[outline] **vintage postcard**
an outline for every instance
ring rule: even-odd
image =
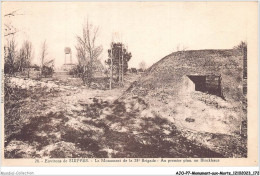
[[[1,149],[2,155],[1,162],[3,166],[258,166],[258,90],[258,2],[252,2],[2,2],[2,31],[1,42],[2,84]]]

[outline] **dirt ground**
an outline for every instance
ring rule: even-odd
[[[221,133],[221,129],[215,132],[207,128],[208,124],[202,123],[198,118],[193,117],[182,119],[184,113],[188,113],[192,108],[192,98],[199,102],[203,96],[194,94],[190,99],[186,99],[187,109],[182,109],[183,101],[181,106],[176,106],[175,113],[179,114],[173,118],[166,117],[161,108],[156,111],[156,107],[160,101],[154,100],[150,102],[138,96],[120,98],[121,96],[133,82],[138,79],[141,75],[128,75],[126,83],[124,87],[119,87],[112,90],[97,90],[74,84],[78,83],[77,78],[67,79],[67,82],[61,79],[47,79],[40,81],[27,80],[22,80],[18,78],[12,78],[8,80],[4,88],[8,88],[9,94],[5,94],[5,158],[34,158],[41,157],[60,158],[83,157],[94,157],[98,158],[109,157],[115,157],[119,158],[123,157],[144,158],[161,157],[165,158],[204,157],[246,157],[246,151],[243,146],[245,139],[234,137],[232,129],[229,135]],[[180,125],[184,120],[188,123],[184,128]],[[204,131],[196,131],[195,129],[201,128],[204,124]],[[208,110],[204,102],[200,108]]]

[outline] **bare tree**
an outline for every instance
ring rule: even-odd
[[[95,62],[99,57],[102,52],[103,49],[101,45],[97,46],[96,44],[96,40],[98,36],[99,28],[94,26],[87,21],[87,22],[83,27],[83,31],[81,36],[77,36],[77,43],[76,47],[78,60],[79,61],[79,65],[83,67],[83,71],[82,75],[83,83],[88,85],[89,87],[93,79],[93,62]]]
[[[139,63],[139,69],[142,69],[144,71],[146,68],[147,67],[145,62],[143,61]]]
[[[43,72],[43,68],[44,64],[45,63],[47,58],[46,59],[47,53],[47,45],[46,40],[42,43],[41,47],[40,58],[41,75],[40,73],[41,77],[42,77]]]
[[[32,57],[32,43],[30,41],[26,40],[23,44],[21,50],[20,48],[19,56],[18,60],[19,58],[18,64],[19,62],[19,70],[23,71],[24,68],[27,68],[27,75],[29,79],[30,75],[30,68]]]
[[[5,59],[4,68],[4,72],[10,74],[14,74],[14,72],[19,71],[18,68],[18,64],[16,60],[17,58],[16,43],[15,39],[15,35],[18,31],[18,30],[12,23],[12,18],[18,15],[23,15],[22,13],[18,13],[19,10],[14,10],[3,15],[4,19],[3,27],[4,31],[4,38],[6,39],[4,45],[4,61]]]
[[[13,36],[11,39],[7,41],[7,43],[4,47],[4,62],[5,60],[4,67],[4,73],[13,74],[14,74],[15,70],[15,62],[17,55],[16,48],[16,44],[15,39]]]
[[[19,32],[17,28],[13,26],[11,22],[7,23],[6,21],[4,24],[4,35],[5,37],[13,35],[17,33],[18,32]],[[8,13],[4,14],[4,17],[5,19],[14,17],[20,15],[25,15],[21,13],[19,13],[17,12],[21,10],[19,9],[17,10],[15,10]]]
[[[48,49],[46,40],[42,43],[41,47],[40,58],[40,78],[49,76],[51,77],[53,75],[54,71],[54,59],[47,58],[48,53],[47,51]]]
[[[25,50],[22,48],[21,48],[18,53],[17,60],[17,69],[19,72],[23,72],[24,68],[26,67],[25,56]]]

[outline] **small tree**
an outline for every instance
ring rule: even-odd
[[[52,66],[46,66],[45,64],[42,68],[42,75],[45,77],[52,77],[52,76],[54,72],[54,70]]]
[[[48,55],[47,50],[47,46],[46,39],[42,44],[41,48],[40,59],[40,69],[41,73],[40,75],[42,79],[43,75],[45,77],[51,77],[53,75],[54,69],[54,59],[48,59],[47,56]]]
[[[18,31],[18,29],[12,24],[12,20],[14,16],[15,17],[19,15],[24,15],[20,13],[17,12],[20,10],[13,10],[15,11],[11,11],[5,14],[3,14],[3,34],[5,39],[4,50],[4,62],[5,60],[4,67],[4,73],[11,74],[11,75],[15,73],[14,72],[18,71],[18,66],[16,61],[17,57],[16,44],[15,39],[15,35]]]
[[[24,41],[24,42],[21,49],[20,50],[18,56],[18,61],[17,63],[19,72],[20,71],[24,71],[25,68],[27,68],[27,75],[29,79],[30,75],[30,68],[32,57],[32,44],[31,42],[27,40],[28,41]]]
[[[43,74],[43,67],[46,60],[47,52],[47,48],[46,39],[42,44],[41,49],[40,61],[41,73],[40,75],[42,78]]]
[[[102,52],[103,49],[101,45],[97,46],[96,44],[96,40],[98,36],[99,28],[94,26],[87,21],[86,25],[83,26],[82,36],[77,36],[77,43],[76,47],[77,53],[78,62],[83,71],[81,75],[84,84],[90,85],[93,80],[93,62],[97,60]]]
[[[111,45],[111,49],[108,50],[108,54],[109,56],[108,60],[106,62],[107,65],[111,67],[111,58],[113,62],[113,64],[112,62],[113,68],[110,68],[111,71],[111,69],[116,70],[117,81],[122,81],[122,77],[126,72],[128,68],[128,63],[132,56],[132,54],[126,50],[126,49],[123,44],[124,43],[112,43]]]
[[[31,42],[27,40],[26,42],[25,40],[23,47],[25,51],[25,59],[26,65],[28,69],[27,72],[28,70],[27,74],[28,78],[30,77],[30,69],[32,57],[32,44]]]
[[[246,79],[247,79],[247,43],[245,41],[241,41],[239,45],[235,46],[234,49],[236,49],[240,51],[241,53],[242,51],[243,57],[243,78]]]
[[[234,49],[238,49],[242,51],[245,49],[247,49],[247,43],[245,41],[241,41],[238,45],[234,47]]]
[[[16,44],[15,39],[15,35],[18,31],[18,29],[12,24],[12,20],[14,16],[15,17],[19,15],[23,15],[22,13],[18,13],[19,10],[13,10],[15,11],[11,11],[5,14],[3,14],[3,34],[5,39],[4,50],[4,62],[5,60],[4,67],[4,73],[13,74],[14,74],[14,72],[18,71],[18,65],[16,61],[17,57]]]
[[[26,66],[25,59],[25,55],[24,57],[25,54],[23,49],[21,48],[18,53],[17,59],[17,63],[16,63],[18,71],[20,72],[24,72],[23,71]]]
[[[4,64],[4,73],[10,74],[12,75],[16,71],[15,62],[17,54],[16,49],[16,43],[14,37],[12,39],[7,41],[7,43],[4,47],[4,59],[5,63]]]

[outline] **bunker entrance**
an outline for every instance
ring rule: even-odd
[[[222,97],[221,84],[221,78],[220,76],[212,75],[187,75],[187,76],[191,81],[193,85],[193,89],[196,89],[193,91],[199,91],[210,94],[216,95]]]

